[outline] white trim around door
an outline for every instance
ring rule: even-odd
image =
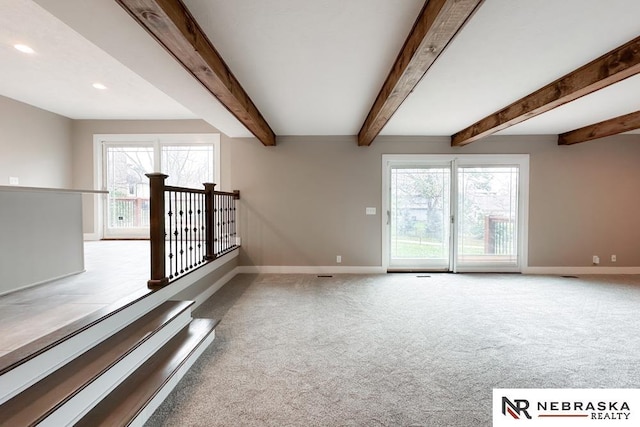
[[[446,271],[457,272],[522,272],[527,268],[528,252],[528,199],[529,155],[509,155],[473,154],[399,155],[382,155],[382,199],[383,215],[381,215],[381,223],[383,240],[382,251],[382,262],[384,271],[397,269],[415,271],[428,270],[441,271],[446,264]],[[450,215],[450,229],[441,234],[449,237],[448,245],[440,244],[447,247],[449,260],[430,270],[428,262],[411,266],[411,262],[392,262],[391,235],[391,189],[391,169],[414,168],[418,170],[428,170],[435,167],[450,170],[449,196],[442,199],[450,204],[449,209],[443,209],[443,215]],[[476,169],[481,173],[490,173],[491,169],[502,170],[510,167],[514,170],[517,192],[514,197],[517,202],[517,212],[513,214],[517,218],[516,231],[515,256],[506,263],[473,262],[473,257],[464,257],[458,253],[460,247],[461,223],[459,212],[459,197],[466,197],[460,194],[458,182],[461,172],[464,180],[465,173],[471,173]]]

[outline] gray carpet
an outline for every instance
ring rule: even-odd
[[[146,425],[153,426],[491,426],[492,388],[636,388],[640,386],[640,276],[609,276],[570,278],[513,275],[433,274],[426,278],[403,274],[383,275],[339,275],[329,279],[308,275],[238,275],[196,311],[195,316],[221,318],[216,339]]]

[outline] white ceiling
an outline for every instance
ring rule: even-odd
[[[259,1],[251,0],[186,0],[185,3],[277,135],[353,135],[357,134],[416,18],[425,0],[330,0],[316,1],[282,0]]]
[[[0,81],[0,94],[73,119],[137,119],[196,118],[194,114],[143,79],[31,1],[27,0],[0,0],[0,60],[2,77]],[[17,43],[26,44],[35,50],[35,54],[24,54],[12,47]],[[109,90],[97,90],[91,86],[98,81],[104,84]]]
[[[187,5],[277,135],[356,135],[424,2],[420,0],[308,0],[184,0]],[[250,133],[112,0],[0,0],[0,94],[73,118],[82,119],[135,119],[202,118],[230,136],[246,136]],[[486,0],[385,127],[383,135],[448,135],[452,134],[640,34],[640,0],[527,0]],[[640,77],[636,76],[508,129],[502,134],[555,134],[640,109]],[[11,47],[18,42],[30,44],[38,53],[27,57]],[[97,80],[110,88],[100,92],[90,86]]]

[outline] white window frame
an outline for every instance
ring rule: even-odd
[[[94,189],[105,190],[104,185],[104,144],[125,146],[130,145],[152,145],[154,149],[154,172],[160,172],[160,153],[162,145],[195,145],[200,144],[213,145],[214,181],[220,190],[221,169],[220,158],[220,133],[195,134],[93,134],[94,169]],[[105,237],[106,196],[98,197],[94,207],[94,228],[98,239]]]

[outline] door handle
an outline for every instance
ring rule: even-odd
[[[391,224],[390,223],[390,210],[388,210],[386,211],[387,215],[387,225]]]

